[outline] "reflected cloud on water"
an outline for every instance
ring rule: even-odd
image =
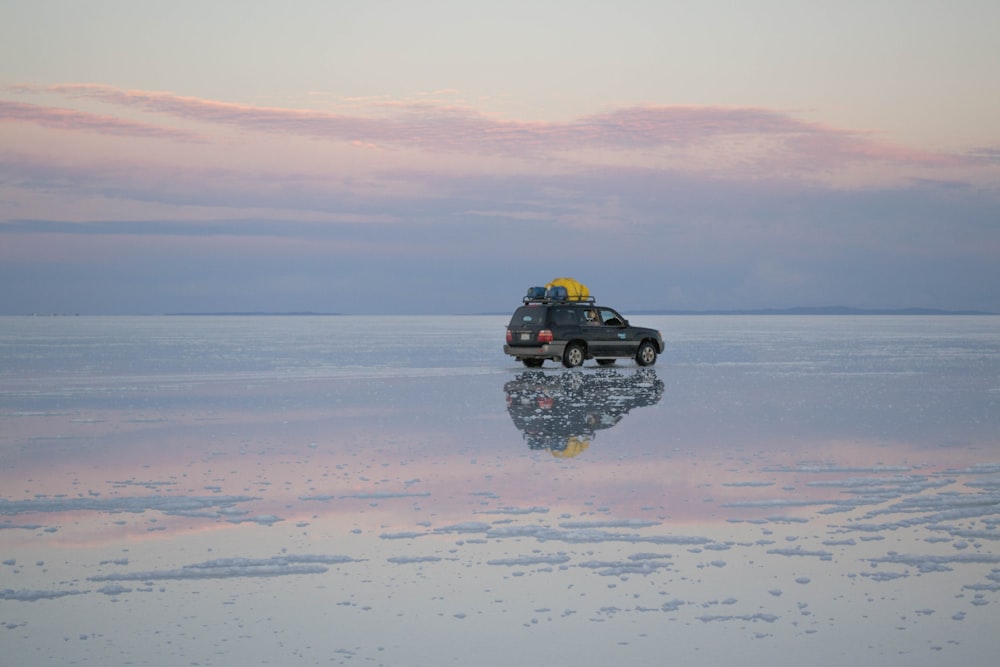
[[[504,385],[508,412],[514,424],[522,433],[525,441],[532,450],[548,449],[556,457],[574,457],[587,450],[598,431],[614,427],[633,409],[657,404],[663,394],[664,384],[652,369],[641,369],[630,374],[608,369],[602,369],[592,373],[581,371],[553,374],[540,371],[526,371]]]

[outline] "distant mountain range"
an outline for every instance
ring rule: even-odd
[[[278,312],[256,311],[251,312],[178,312],[164,313],[168,316],[331,316],[340,315],[340,313],[335,313],[304,311]]]
[[[629,311],[634,314],[657,315],[993,315],[997,313],[975,310],[953,310],[922,308],[884,309],[871,309],[836,306],[828,307],[796,307],[781,309],[711,310],[670,310],[664,309]]]

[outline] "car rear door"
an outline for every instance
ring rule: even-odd
[[[550,306],[549,313],[548,323],[553,333],[554,340],[564,342],[581,337],[581,326],[579,309],[572,306]]]

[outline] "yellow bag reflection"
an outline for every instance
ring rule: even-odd
[[[546,284],[546,290],[555,287],[564,287],[566,291],[569,300],[578,301],[585,300],[589,295],[589,290],[585,285],[573,278],[569,277],[559,277]]]
[[[567,439],[567,444],[564,450],[552,450],[552,456],[560,458],[571,458],[577,456],[589,447],[589,440],[582,440],[576,436],[572,436]]]

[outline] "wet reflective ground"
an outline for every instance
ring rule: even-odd
[[[0,318],[0,645],[9,664],[355,664],[416,665],[742,664],[887,665],[990,664],[1000,645],[995,631],[1000,584],[1000,317],[633,317],[663,331],[669,348],[652,370],[621,361],[615,367],[529,371],[501,354],[505,316],[406,318]]]

